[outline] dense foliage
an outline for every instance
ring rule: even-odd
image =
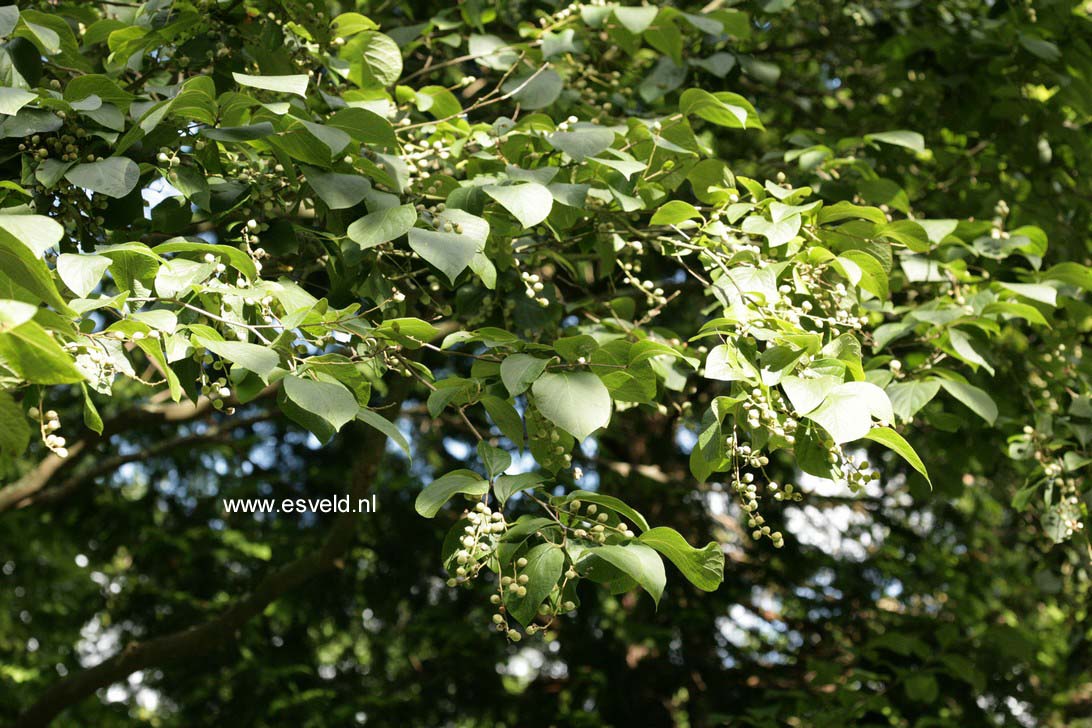
[[[1071,2],[764,2],[656,5],[463,2],[458,5],[281,0],[154,0],[0,6],[0,447],[3,593],[0,710],[24,724],[249,724],[876,725],[1072,724],[1092,711],[1087,513],[1092,394],[1082,348],[1092,321],[1088,246],[1092,193],[1080,170],[1092,158],[1090,8]],[[372,497],[377,513],[236,513],[224,498]]]

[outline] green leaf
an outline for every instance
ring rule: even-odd
[[[468,39],[468,50],[474,61],[488,68],[499,71],[506,71],[519,60],[519,52],[500,37],[490,34],[471,34]]]
[[[188,291],[192,287],[207,279],[214,269],[215,265],[211,263],[201,263],[181,258],[174,258],[163,263],[155,273],[155,289],[162,298],[173,298]]]
[[[415,501],[415,509],[419,515],[429,518],[434,517],[445,503],[457,494],[464,494],[474,496],[483,496],[489,491],[489,483],[478,473],[464,469],[460,469],[448,473],[434,480],[426,486],[417,497]]]
[[[301,74],[270,76],[256,76],[233,72],[232,75],[236,82],[243,86],[284,93],[294,94],[306,98],[307,94],[308,78],[307,74]]]
[[[893,451],[901,457],[923,476],[931,484],[931,480],[924,464],[918,455],[907,441],[893,429],[885,427],[872,429],[866,436],[867,439],[880,443]]]
[[[352,137],[346,132],[338,128],[321,124],[310,122],[306,120],[297,120],[305,130],[313,137],[326,147],[328,153],[322,161],[324,162],[328,159],[341,154],[352,141]],[[286,139],[282,136],[281,141]]]
[[[246,142],[265,138],[273,135],[276,130],[270,122],[260,122],[255,124],[247,126],[204,128],[201,131],[202,136],[220,142]]]
[[[439,330],[431,324],[416,318],[408,317],[389,319],[383,322],[377,327],[376,332],[401,344],[409,349],[418,349],[433,339],[439,334]]]
[[[492,446],[484,441],[480,441],[477,446],[477,452],[490,478],[494,478],[503,473],[512,465],[512,456],[506,451]]]
[[[641,531],[647,531],[651,528],[643,515],[620,499],[613,496],[591,491],[578,490],[567,495],[564,501],[580,500],[588,503],[592,503],[609,509],[630,520]]]
[[[934,398],[941,386],[938,380],[926,380],[892,383],[885,388],[891,402],[893,411],[898,418],[904,421],[908,421],[930,401]]]
[[[588,126],[565,132],[554,132],[545,138],[554,148],[567,154],[577,163],[583,163],[587,158],[596,156],[611,146],[615,138],[615,131],[595,125]]]
[[[155,309],[147,311],[140,311],[130,314],[129,318],[139,322],[144,323],[153,328],[168,334],[173,334],[178,326],[177,315],[171,311],[163,309]]]
[[[736,66],[737,62],[736,56],[727,52],[716,52],[706,58],[694,59],[690,59],[690,64],[704,69],[718,78],[724,78]]]
[[[798,415],[806,415],[818,407],[835,387],[842,383],[842,379],[838,377],[829,375],[821,375],[809,378],[804,378],[793,376],[785,377],[780,383],[786,395],[792,404],[794,409]]]
[[[1023,297],[1046,304],[1053,307],[1057,305],[1057,289],[1051,286],[1044,284],[1025,284],[1001,281],[998,281],[999,285]]]
[[[546,543],[535,546],[526,553],[527,565],[521,570],[521,574],[528,576],[526,596],[520,597],[510,592],[506,592],[505,606],[510,614],[521,624],[525,626],[533,621],[541,604],[559,582],[565,565],[564,550],[555,544]]]
[[[764,129],[752,105],[744,97],[728,92],[710,93],[700,89],[688,89],[680,96],[679,111],[687,116],[694,115],[718,125],[733,128],[753,128]]]
[[[36,305],[17,300],[7,299],[0,299],[0,334],[31,320],[35,315],[39,309]]]
[[[587,372],[562,372],[558,373],[544,373],[532,384],[532,390],[538,410],[553,423],[579,440],[583,440],[596,430],[607,425],[610,419],[612,406],[609,391],[597,375]]]
[[[266,381],[272,373],[280,364],[280,356],[270,348],[263,346],[244,342],[220,341],[195,335],[192,339],[193,343],[205,348],[226,360],[246,370],[253,372]]]
[[[193,241],[182,238],[175,238],[152,248],[152,252],[161,255],[170,253],[187,252],[199,253],[203,256],[208,253],[221,258],[226,258],[230,265],[251,280],[258,278],[258,273],[253,260],[247,253],[232,246]]]
[[[16,115],[5,120],[0,125],[0,138],[22,138],[37,134],[54,132],[61,127],[63,121],[52,111],[27,108],[23,108]]]
[[[28,215],[0,214],[0,227],[9,233],[40,257],[49,249],[56,248],[64,236],[64,229],[62,225],[51,218],[41,215]]]
[[[867,382],[847,382],[834,387],[821,405],[805,416],[821,425],[829,433],[836,443],[840,444],[865,437],[872,428],[872,418],[875,417],[883,423],[891,423],[894,419],[891,404],[885,392],[875,385]]]
[[[0,361],[25,380],[33,384],[64,384],[84,381],[84,376],[75,366],[70,355],[65,352],[45,328],[34,321],[28,321],[0,334]]]
[[[407,233],[412,229],[418,217],[416,210],[413,205],[408,204],[382,209],[359,218],[348,227],[347,234],[349,238],[359,245],[361,249],[367,249],[398,238]]]
[[[340,110],[328,119],[327,126],[341,129],[347,133],[355,140],[375,148],[390,150],[398,146],[397,138],[389,121],[375,113],[366,109],[354,107]]]
[[[881,263],[872,255],[863,251],[851,250],[841,254],[837,259],[847,274],[851,283],[871,293],[881,300],[886,300],[889,296],[889,279]]]
[[[101,101],[113,104],[126,111],[134,98],[133,94],[123,89],[112,79],[108,76],[100,74],[88,74],[69,79],[63,90],[65,100],[75,106],[75,102],[95,97]]]
[[[1024,511],[1030,501],[1040,490],[1042,481],[1040,480],[1032,483],[1020,489],[1013,497],[1011,503],[1012,508],[1017,511]]]
[[[5,225],[0,225],[0,272],[16,285],[51,305],[60,312],[69,315],[75,315],[58,292],[48,268],[44,262],[35,254],[34,249],[11,233]]]
[[[602,157],[592,157],[590,160],[607,167],[613,169],[623,175],[627,180],[631,179],[634,175],[644,171],[648,168],[645,163],[631,159],[613,159]]]
[[[1062,57],[1062,50],[1054,43],[1026,33],[1020,33],[1019,38],[1020,44],[1031,53],[1037,57],[1049,62],[1056,61]]]
[[[361,87],[388,87],[397,82],[403,71],[403,61],[400,48],[390,37],[380,32],[368,30],[355,35],[343,47],[341,57],[349,61],[349,80]]]
[[[546,481],[546,475],[539,473],[523,473],[512,475],[499,475],[494,482],[493,490],[502,508],[511,496],[519,492],[529,489]]]
[[[3,423],[3,427],[0,427],[0,455],[7,459],[14,458],[22,454],[29,444],[31,433],[31,428],[22,409],[8,392],[0,390],[0,419]]]
[[[330,382],[312,380],[289,374],[282,380],[286,397],[303,410],[326,421],[336,431],[356,417],[361,409],[351,391],[343,385]]]
[[[949,340],[958,358],[969,363],[980,366],[987,370],[992,376],[996,372],[989,363],[977,350],[972,344],[972,340],[970,336],[964,332],[955,328],[948,329]]]
[[[0,87],[0,114],[14,116],[24,106],[29,103],[38,99],[38,95],[23,89],[7,87]]]
[[[508,356],[501,362],[500,369],[501,378],[506,388],[513,397],[523,393],[544,371],[550,361],[527,354],[516,353]]]
[[[704,373],[705,378],[721,381],[736,381],[753,379],[759,375],[756,368],[734,344],[722,344],[710,349],[706,359]]]
[[[632,579],[650,594],[657,606],[666,584],[666,576],[662,559],[655,550],[646,545],[634,542],[626,545],[611,545],[589,548],[583,554],[579,562],[580,565],[589,566],[588,562],[591,557],[602,559],[622,572]]]
[[[87,386],[81,383],[81,388],[83,396],[83,420],[85,425],[91,430],[101,435],[103,432],[104,424],[102,419],[90,396]]]
[[[682,222],[693,219],[702,217],[700,211],[691,204],[677,200],[672,200],[659,208],[650,221],[650,225],[676,225]]]
[[[374,428],[392,440],[403,451],[407,458],[411,458],[411,449],[408,441],[402,433],[397,428],[395,424],[375,411],[366,408],[362,408],[356,413],[356,418]]]
[[[998,415],[998,407],[988,393],[979,388],[964,382],[942,379],[939,383],[947,392],[985,420],[988,424],[993,425]]]
[[[731,171],[723,161],[715,159],[706,159],[697,163],[688,173],[687,178],[693,189],[695,197],[700,201],[707,204],[719,205],[729,201],[735,187],[735,179]]]
[[[564,86],[564,82],[561,76],[551,68],[532,74],[511,79],[503,84],[502,89],[506,94],[512,94],[513,98],[525,109],[533,110],[547,107],[554,103],[559,97]]]
[[[305,167],[304,170],[308,183],[323,202],[332,210],[344,209],[353,207],[360,203],[372,188],[371,184],[367,178],[359,175],[326,172],[310,167]]]
[[[61,254],[57,260],[57,272],[66,286],[80,297],[86,297],[93,291],[112,262],[108,257],[90,254]]]
[[[1009,301],[999,301],[986,305],[982,310],[983,316],[989,316],[997,314],[1022,318],[1032,323],[1050,328],[1050,323],[1037,308],[1031,305]]]
[[[446,88],[441,86],[427,86],[417,90],[415,102],[419,111],[427,111],[438,119],[447,119],[461,115],[463,109],[456,96]]]
[[[334,18],[331,24],[331,29],[336,36],[341,37],[349,37],[363,31],[370,30],[374,30],[379,27],[375,22],[360,13],[351,12],[341,14]]]
[[[904,147],[919,153],[924,152],[925,148],[924,138],[920,133],[906,130],[891,131],[868,134],[864,136],[865,140],[879,142]]]
[[[724,555],[719,545],[715,542],[711,542],[701,549],[692,548],[681,535],[672,528],[658,527],[639,535],[638,541],[653,548],[672,562],[692,584],[707,592],[715,591],[724,580]]]
[[[126,197],[139,183],[140,172],[139,166],[129,158],[121,157],[112,157],[95,162],[75,165],[65,173],[65,179],[77,186],[114,198]]]
[[[635,35],[639,35],[645,32],[656,18],[659,10],[656,6],[615,6],[614,15],[622,26]]]
[[[534,182],[526,182],[513,185],[491,185],[483,188],[485,192],[515,217],[521,223],[524,228],[531,228],[544,220],[549,216],[553,203],[553,196],[545,186]]]
[[[480,400],[490,417],[503,434],[511,440],[518,448],[522,449],[524,445],[524,428],[522,419],[517,411],[509,402],[496,396],[490,395],[483,395]]]
[[[770,247],[777,247],[789,243],[800,231],[802,219],[800,214],[792,214],[775,222],[768,220],[760,215],[751,215],[744,220],[742,228],[744,232],[753,235],[761,235],[767,238]]]
[[[1064,262],[1056,265],[1047,270],[1045,274],[1046,278],[1060,281],[1092,292],[1092,269],[1075,262]]]
[[[483,250],[489,233],[489,223],[483,219],[462,210],[449,208],[435,218],[439,229],[434,231],[412,228],[409,232],[409,245],[422,258],[444,273],[453,284],[458,275],[469,266],[476,255]],[[448,231],[443,229],[449,225],[454,229]],[[456,232],[457,226],[461,227],[462,233]]]

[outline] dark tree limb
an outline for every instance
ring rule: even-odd
[[[332,569],[350,545],[355,533],[358,514],[343,513],[335,520],[320,548],[288,563],[267,576],[246,596],[236,602],[218,616],[202,624],[144,641],[130,643],[113,656],[93,667],[72,674],[53,684],[14,722],[14,728],[38,728],[49,725],[61,712],[94,694],[98,690],[124,679],[131,673],[211,653],[237,637],[237,630],[281,596],[313,578]],[[384,452],[385,436],[369,427],[361,433],[350,481],[350,497],[355,500],[364,496],[372,485]],[[400,406],[388,409],[392,418],[398,414],[408,380],[399,380],[391,388],[404,387],[399,393],[392,392],[392,401]]]
[[[52,504],[64,499],[97,477],[111,473],[127,463],[140,461],[179,448],[205,443],[226,442],[230,440],[233,431],[261,422],[273,419],[280,414],[276,411],[267,411],[247,417],[232,417],[219,424],[211,426],[207,430],[164,440],[155,443],[144,449],[124,455],[119,454],[96,461],[92,467],[67,477],[57,485],[40,490],[35,494],[15,503],[13,507],[17,509],[43,504]]]
[[[121,413],[105,422],[102,434],[90,432],[69,446],[67,457],[63,458],[51,452],[47,455],[31,470],[14,482],[0,489],[0,513],[26,505],[31,498],[48,486],[52,479],[59,474],[71,470],[84,458],[93,451],[95,445],[115,434],[153,425],[184,422],[196,419],[213,411],[211,400],[202,397],[195,403],[187,401],[176,403],[148,403]],[[258,397],[266,397],[276,392],[276,386],[269,386]]]

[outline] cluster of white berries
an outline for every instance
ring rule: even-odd
[[[767,456],[733,434],[726,437],[725,444],[735,466],[731,486],[740,500],[740,507],[747,515],[747,523],[754,539],[769,538],[776,549],[784,546],[783,534],[770,528],[760,510],[759,482],[753,472],[740,472],[739,465],[761,471],[770,462]],[[766,485],[766,489],[776,501],[801,501],[803,496],[790,482],[783,485],[770,480]],[[761,409],[754,417],[750,413],[768,402],[757,387],[751,394],[751,398],[742,405],[747,412],[753,427],[761,426],[763,421]],[[792,437],[785,434],[785,423],[777,422],[776,426],[784,437]],[[791,428],[795,432],[796,422],[792,421]]]
[[[526,419],[527,427],[532,453],[538,462],[545,470],[553,472],[571,467],[572,463],[572,455],[568,452],[572,444],[572,437],[561,431],[549,420],[540,413],[537,408],[532,406],[527,408]]]
[[[464,517],[468,522],[459,541],[461,548],[454,553],[455,576],[448,579],[447,585],[453,587],[475,578],[482,567],[493,552],[497,541],[507,531],[507,524],[501,511],[493,511],[485,502],[480,502],[475,505],[474,509],[464,512]]]
[[[795,443],[795,434],[798,424],[794,418],[788,416],[782,417],[778,405],[780,405],[780,394],[775,390],[765,391],[761,388],[752,388],[749,397],[741,404],[746,412],[747,424],[752,430],[764,428],[770,431],[773,435],[783,438],[790,445]],[[765,465],[766,461],[760,464]]]
[[[734,459],[741,459],[744,465],[756,469],[766,466],[769,462],[768,457],[762,454],[761,449],[753,449],[751,445],[740,441],[734,434],[730,434],[725,439],[725,448],[732,452]]]
[[[224,263],[220,262],[217,256],[211,253],[206,253],[203,257],[204,262],[208,264],[214,264],[214,275],[219,276],[226,272],[227,267]]]
[[[270,226],[266,223],[262,222],[250,217],[242,228],[242,234],[244,245],[249,252],[257,271],[262,271],[262,260],[269,257],[267,251],[261,247],[259,233],[265,232]],[[273,210],[272,201],[267,201],[264,206],[267,212]]]
[[[785,483],[783,486],[775,481],[770,481],[767,485],[767,489],[773,493],[773,497],[775,501],[786,501],[799,502],[803,499],[803,495],[795,487],[792,483]]]
[[[227,379],[223,377],[219,377],[214,380],[206,380],[201,387],[201,394],[211,399],[213,407],[218,410],[224,409],[225,404],[225,400],[232,396],[232,390],[228,386]],[[228,408],[227,413],[233,414],[234,408]]]
[[[574,116],[568,116],[564,121],[560,122],[557,126],[557,131],[561,132],[565,132],[570,131],[573,125],[579,122],[578,117]]]
[[[869,483],[880,480],[881,476],[879,472],[871,467],[868,461],[864,459],[856,462],[838,445],[832,442],[826,445],[826,457],[831,466],[832,472],[844,481],[853,494],[858,494]]]
[[[180,165],[181,163],[177,150],[173,150],[167,147],[161,147],[159,152],[157,155],[157,161],[170,167],[175,167]]]
[[[1066,477],[1065,455],[1060,453],[1051,453],[1037,440],[1038,434],[1034,427],[1027,425],[1022,430],[1035,445],[1033,453],[1035,459],[1039,462],[1048,484],[1053,488],[1058,488],[1059,497],[1057,511],[1064,518],[1065,534],[1067,538],[1084,529],[1084,524],[1081,520],[1078,507],[1081,501],[1082,479],[1071,475]]]
[[[62,346],[66,351],[74,355],[77,368],[87,376],[97,390],[108,388],[116,373],[115,363],[108,348],[108,344],[94,335],[89,335],[74,341],[67,342]],[[124,339],[124,333],[115,331],[105,335],[111,338]],[[150,332],[157,336],[159,332]]]
[[[621,260],[618,265],[625,279],[632,287],[644,295],[650,306],[660,306],[667,302],[664,289],[652,281],[647,279],[642,280],[639,276],[642,266],[639,256],[644,252],[644,244],[639,240],[624,241],[617,235],[615,241],[615,252],[620,255],[629,251],[634,255],[633,260]]]
[[[574,538],[585,539],[600,544],[604,544],[609,533],[617,534],[627,538],[633,538],[635,534],[630,527],[619,519],[618,524],[610,524],[611,519],[608,513],[599,511],[599,507],[594,503],[583,504],[580,500],[576,499],[569,502],[565,508],[560,509],[560,513],[567,513],[572,520],[569,527]]]
[[[570,4],[558,10],[551,16],[553,21],[562,21],[574,15],[579,14],[585,3],[570,3]],[[540,19],[540,24],[544,27],[551,24],[551,18],[544,17]],[[592,0],[591,5],[602,5],[603,3],[596,0]]]
[[[825,325],[836,335],[844,331],[859,331],[869,322],[868,316],[853,313],[858,304],[855,295],[841,282],[831,284],[823,279],[821,268],[801,262],[795,265],[794,277],[803,285],[814,302],[808,299],[797,301],[791,297],[797,288],[786,283],[779,286],[778,291],[781,297],[771,305],[757,305],[758,310],[772,316],[781,318],[798,327],[804,319],[818,325]]]
[[[447,173],[452,173],[454,169],[451,164],[451,153],[445,143],[439,140],[430,142],[426,141],[408,141],[403,144],[402,158],[406,165],[410,179],[427,180],[434,174]]]
[[[525,293],[528,298],[533,299],[543,308],[548,307],[550,303],[549,299],[540,295],[544,288],[544,284],[538,274],[521,271],[520,277],[525,287]]]
[[[58,413],[54,410],[49,410],[43,413],[36,407],[30,407],[27,413],[30,418],[39,420],[42,439],[45,445],[59,457],[64,458],[69,454],[66,446],[66,438],[55,433],[61,426]]]
[[[226,378],[222,376],[213,378],[202,368],[200,376],[200,391],[201,395],[209,398],[214,408],[218,410],[222,410],[228,415],[234,414],[235,407],[225,407],[226,402],[233,394]],[[204,348],[195,346],[192,358],[203,367],[210,366],[217,371],[222,371],[225,365],[222,361],[216,358]]]
[[[520,573],[529,563],[526,558],[520,557],[513,562],[513,575],[502,575],[498,583],[498,592],[490,596],[490,602],[497,610],[492,617],[492,624],[497,631],[503,633],[511,642],[520,642],[523,635],[509,623],[506,602],[510,599],[520,599],[527,595],[530,578],[526,573]],[[577,607],[573,601],[561,601],[561,594],[570,580],[577,578],[577,574],[571,566],[566,570],[562,583],[554,585],[547,600],[538,607],[538,614],[549,619],[545,624],[530,624],[524,629],[527,635],[532,636],[548,628],[556,615],[573,611]]]
[[[754,474],[749,472],[741,474],[733,480],[732,486],[740,500],[742,509],[748,516],[748,527],[753,529],[752,536],[756,541],[765,537],[770,539],[775,548],[781,548],[784,544],[783,534],[779,531],[773,531],[766,523],[766,519],[759,513],[758,488]],[[799,493],[794,494],[791,484],[787,485],[783,491],[776,482],[770,482],[766,487],[773,492],[775,499],[780,500],[795,495],[797,500],[801,497]]]

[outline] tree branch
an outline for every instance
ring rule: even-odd
[[[90,468],[82,472],[71,475],[56,486],[44,489],[14,504],[13,509],[19,509],[40,504],[54,503],[65,498],[96,477],[107,474],[128,463],[138,461],[185,446],[220,441],[228,440],[232,431],[277,417],[279,413],[275,411],[265,411],[251,416],[239,418],[230,418],[201,432],[197,432],[161,441],[139,451],[123,455],[117,455],[99,460]]]
[[[347,550],[355,533],[358,514],[344,513],[335,521],[319,549],[294,560],[265,577],[250,593],[208,622],[146,641],[130,643],[119,652],[95,666],[73,674],[55,683],[15,721],[14,728],[39,728],[47,725],[63,711],[92,695],[96,691],[124,679],[133,672],[207,654],[236,638],[236,631],[283,594],[335,566],[338,558]],[[350,497],[355,500],[364,496],[372,484],[383,456],[385,436],[369,427],[362,435],[350,482]],[[393,416],[397,416],[408,385],[408,380],[398,379],[392,386]]]
[[[71,469],[93,450],[93,446],[115,434],[154,424],[174,423],[192,420],[212,411],[212,401],[202,397],[195,403],[187,401],[176,403],[148,403],[121,413],[105,422],[101,436],[91,431],[69,446],[67,457],[63,458],[51,452],[27,473],[14,482],[0,489],[0,513],[20,507],[37,493],[45,488],[59,472]],[[262,391],[258,396],[267,397],[277,390],[274,384]]]

